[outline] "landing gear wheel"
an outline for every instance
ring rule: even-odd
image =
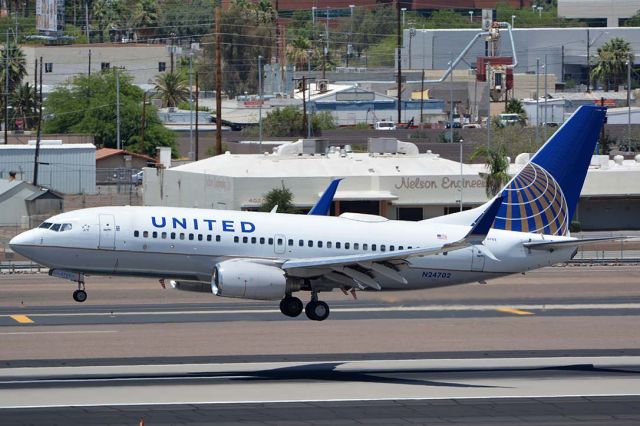
[[[287,296],[281,300],[280,305],[280,309],[283,314],[290,317],[296,317],[300,315],[303,309],[303,304],[301,300],[296,297]]]
[[[82,302],[86,301],[87,297],[87,295],[86,291],[80,289],[73,291],[73,299],[77,302]]]
[[[317,321],[322,321],[328,318],[330,311],[328,304],[322,301],[315,301],[313,300],[306,304],[305,313],[309,319]]]

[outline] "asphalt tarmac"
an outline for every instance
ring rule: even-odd
[[[74,284],[38,274],[0,275],[0,417],[4,424],[138,424],[142,416],[146,424],[517,424],[640,424],[640,327],[640,266],[552,267],[547,269],[479,284],[431,290],[392,293],[360,292],[357,301],[338,292],[320,295],[333,308],[329,320],[320,322],[282,317],[276,303],[222,299],[206,293],[188,293],[162,288],[156,280],[90,277],[87,281],[88,301],[81,305],[70,300]]]

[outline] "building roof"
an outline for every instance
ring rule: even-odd
[[[100,149],[96,150],[96,161],[111,157],[115,155],[130,155],[134,157],[143,159],[149,161],[155,162],[155,158],[146,155],[135,153],[125,150],[121,149],[105,148]]]
[[[61,195],[54,191],[48,189],[37,187],[28,182],[20,180],[15,180],[11,181],[5,180],[0,180],[0,202],[4,201],[20,190],[25,187],[33,192],[24,199],[27,201],[31,201],[36,199],[44,194],[50,193],[51,194],[58,198],[63,198]]]
[[[245,154],[232,154],[228,153],[172,168],[172,170],[195,173],[203,173],[234,177],[327,177],[413,176],[436,175],[460,175],[460,163],[441,158],[436,154],[429,153],[416,155],[393,154],[343,153],[337,152],[328,154],[305,155]],[[463,173],[475,173],[465,163]]]

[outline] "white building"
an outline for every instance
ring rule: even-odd
[[[65,194],[94,194],[96,190],[96,147],[92,144],[62,144],[62,141],[43,141],[40,148],[38,174],[38,185]],[[33,181],[35,157],[35,145],[30,141],[28,145],[0,145],[0,179],[6,179],[10,171],[16,171],[18,179],[29,182]]]
[[[640,9],[640,1],[636,0],[558,0],[558,17],[573,19],[606,19],[606,25],[609,27],[619,27],[621,19],[628,19],[637,13]]]
[[[419,220],[458,211],[461,197],[465,208],[476,206],[486,201],[485,185],[480,173],[485,171],[483,165],[468,165],[444,159],[432,153],[419,154],[414,144],[400,142],[392,147],[388,139],[370,141],[368,153],[349,153],[339,150],[325,154],[306,149],[304,141],[280,147],[274,154],[256,155],[235,155],[227,154],[168,169],[145,169],[144,204],[221,209],[246,210],[256,209],[263,201],[263,196],[269,191],[284,185],[293,192],[295,205],[306,210],[315,203],[332,178],[344,177],[336,194],[332,214],[339,214],[347,211],[381,215],[392,219]],[[585,229],[613,228],[620,224],[626,229],[640,227],[640,184],[640,156],[633,160],[618,162],[597,160],[590,169],[582,195],[582,200],[577,217],[583,222]],[[509,173],[515,174],[523,164],[513,164]],[[610,210],[601,211],[605,206],[610,206]]]

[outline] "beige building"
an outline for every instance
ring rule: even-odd
[[[27,75],[24,80],[34,82],[35,61],[42,56],[43,68],[43,86],[54,86],[65,82],[70,78],[79,74],[87,74],[90,67],[92,73],[106,69],[118,67],[123,68],[133,77],[133,83],[139,85],[151,84],[157,75],[164,70],[169,71],[171,58],[167,45],[153,44],[98,44],[94,45],[70,45],[58,46],[22,45],[21,47],[25,54]]]

